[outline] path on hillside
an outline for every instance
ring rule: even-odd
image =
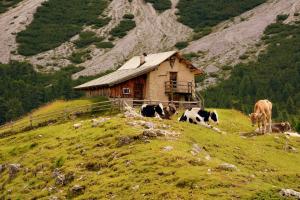
[[[195,64],[200,67],[204,67],[207,72],[217,72],[221,66],[227,64],[234,64],[240,61],[239,57],[245,53],[250,48],[254,48],[255,46],[260,40],[266,27],[270,24],[276,21],[277,14],[289,14],[290,16],[287,22],[293,20],[295,13],[300,11],[300,0],[273,0],[259,6],[235,18],[234,22],[225,22],[220,24],[217,31],[205,37],[191,43],[183,52],[187,53],[194,52],[204,52],[204,56],[195,60]]]
[[[0,28],[1,26],[0,33],[0,62],[5,63],[9,62],[9,61],[11,57],[11,51],[15,51],[17,46],[15,41],[16,37],[16,33],[21,31],[24,30],[27,25],[32,22],[33,15],[35,12],[38,6],[40,6],[42,2],[46,1],[44,0],[25,0],[15,6],[17,7],[15,7],[0,15]]]

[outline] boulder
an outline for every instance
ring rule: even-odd
[[[158,135],[157,134],[157,130],[153,129],[146,129],[148,130],[144,130],[143,133],[144,136],[150,137],[154,138],[152,137],[157,137]]]
[[[117,147],[122,147],[120,146],[128,145],[134,141],[134,139],[133,138],[128,136],[123,136],[125,137],[119,137],[118,140]]]
[[[224,164],[220,164],[218,167],[218,169],[228,171],[236,171],[237,169],[237,167],[235,165],[227,163],[222,163]]]
[[[300,200],[300,192],[298,192],[292,189],[281,189],[280,194],[280,195],[284,197],[288,197],[295,198]]]
[[[143,126],[148,129],[154,129],[155,127],[154,123],[150,122],[145,122]]]
[[[21,166],[20,164],[8,164],[7,168],[8,166],[9,176],[10,179],[15,177],[20,170]]]
[[[55,183],[56,185],[60,185],[64,186],[67,185],[73,181],[75,177],[75,174],[72,172],[68,172],[67,174],[63,174],[59,169],[55,169],[53,172],[53,176],[55,179]]]
[[[85,186],[78,185],[74,185],[71,189],[70,187],[69,194],[70,192],[70,196],[77,196],[83,194],[85,190]]]
[[[164,149],[162,150],[167,151],[172,151],[174,148],[171,146],[167,146],[162,148]]]

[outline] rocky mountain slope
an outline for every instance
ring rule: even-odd
[[[275,21],[278,14],[289,14],[289,18],[286,22],[292,21],[295,13],[299,12],[300,8],[300,2],[296,0],[271,0],[235,18],[222,23],[213,28],[213,32],[207,36],[191,42],[193,30],[177,21],[177,11],[176,6],[179,0],[172,0],[172,8],[161,13],[157,12],[152,5],[141,0],[134,0],[130,2],[127,0],[112,0],[105,12],[104,15],[111,18],[110,23],[104,27],[94,30],[98,36],[109,38],[110,31],[121,21],[124,14],[131,13],[135,16],[136,27],[132,30],[124,37],[113,41],[114,45],[113,49],[100,49],[93,46],[88,47],[90,54],[90,58],[80,65],[85,67],[86,69],[74,75],[74,77],[92,75],[102,72],[110,68],[116,67],[132,56],[146,52],[156,52],[174,49],[174,45],[178,42],[183,41],[190,41],[190,45],[181,52],[185,53],[189,53],[193,52],[199,55],[193,60],[197,66],[205,68],[208,73],[213,73],[218,71],[220,66],[234,64],[238,62],[240,56],[247,52],[255,55],[259,49],[264,49],[259,44],[260,39],[266,26]],[[0,44],[0,62],[7,63],[10,59],[17,60],[26,60],[35,65],[39,65],[51,69],[71,64],[69,58],[76,49],[72,41],[76,40],[79,36],[76,36],[69,41],[54,49],[32,56],[27,57],[21,56],[16,53],[17,45],[15,39],[16,33],[24,29],[32,20],[32,15],[43,0],[24,0],[15,7],[0,15],[0,24],[2,28],[0,32],[1,43]],[[91,30],[91,27],[86,27],[85,30]]]

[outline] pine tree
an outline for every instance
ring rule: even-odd
[[[297,112],[296,107],[292,98],[290,96],[287,101],[287,110],[289,114],[296,114]]]

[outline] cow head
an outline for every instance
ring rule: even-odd
[[[284,132],[290,131],[291,130],[291,126],[289,122],[282,122],[281,125],[283,129]]]
[[[212,112],[210,112],[210,119],[216,123],[217,124],[219,124],[219,120],[217,111],[215,110]]]
[[[257,122],[262,116],[262,114],[260,113],[251,113],[250,115],[249,113],[250,120],[251,118],[252,126],[255,126]]]

